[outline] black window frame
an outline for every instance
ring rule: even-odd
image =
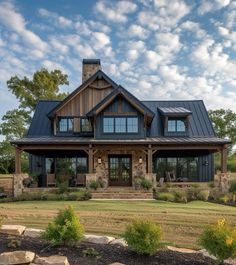
[[[187,132],[186,119],[182,118],[168,118],[167,123],[167,132],[170,133],[185,133]],[[183,131],[178,130],[178,126],[177,125],[178,121],[180,121],[184,123],[184,126],[185,130]],[[174,121],[175,123],[175,130],[173,131],[169,130],[169,121]]]
[[[138,134],[139,132],[139,117],[135,115],[136,116],[103,116],[102,119],[102,132],[105,134],[125,134],[123,135],[127,134],[129,135],[132,134]],[[118,118],[125,118],[125,132],[117,132],[116,129],[116,124],[115,119]],[[129,132],[128,129],[128,118],[136,118],[137,120],[137,131],[135,132]],[[113,119],[113,131],[111,132],[105,132],[104,129],[104,118],[109,118]]]
[[[58,123],[57,121],[58,126],[57,127],[57,131],[60,133],[73,133],[74,131],[74,118],[69,116],[61,116],[63,117],[58,117]],[[65,131],[61,131],[60,128],[60,121],[62,120],[66,120],[67,122],[66,121],[66,126],[67,130]],[[69,130],[69,120],[71,120],[72,124],[72,129]]]

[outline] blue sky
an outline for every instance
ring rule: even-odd
[[[58,68],[69,75],[70,86],[61,89],[71,92],[81,83],[81,62],[83,58],[101,58],[103,70],[112,78],[141,99],[149,100],[172,99],[204,99],[207,109],[228,108],[236,111],[236,15],[236,1],[224,0],[206,0],[202,1],[174,0],[141,0],[137,1],[91,0],[82,1],[66,0],[50,1],[46,0],[34,1],[30,0],[8,1],[0,0],[0,118],[7,110],[17,107],[17,101],[7,90],[6,82],[12,75],[25,76],[31,76],[33,72],[43,67],[50,69]]]

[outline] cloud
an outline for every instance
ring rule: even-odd
[[[107,45],[110,44],[110,40],[109,36],[102,32],[93,32],[92,34],[92,38],[93,38],[92,42],[94,45],[94,49],[98,50],[99,49],[103,48]]]
[[[110,1],[101,0],[97,2],[94,8],[94,10],[95,14],[99,13],[99,17],[101,14],[105,19],[113,22],[122,23],[127,22],[128,18],[127,19],[127,14],[129,14],[135,12],[137,8],[137,5],[134,3],[130,1],[121,1],[113,2],[115,1],[110,2]]]
[[[134,24],[130,26],[128,30],[128,35],[131,37],[139,37],[141,39],[146,39],[148,37],[149,31],[142,27],[142,26],[135,24]]]
[[[229,5],[230,4],[230,0],[219,0],[209,1],[203,0],[198,8],[198,14],[203,15],[209,12],[215,11],[225,7]]]
[[[148,68],[152,70],[156,70],[162,59],[162,57],[156,52],[152,50],[147,50],[145,53],[145,61],[147,65]]]
[[[11,2],[2,2],[0,5],[0,21],[4,26],[18,34],[25,43],[29,46],[34,46],[35,48],[45,52],[48,51],[49,48],[46,42],[45,42],[37,35],[33,32],[29,30],[26,28],[26,24],[27,24],[24,18],[21,14],[17,12],[15,8]]]

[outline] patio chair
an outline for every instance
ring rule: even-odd
[[[55,174],[47,174],[47,187],[54,186],[55,188],[56,184]]]
[[[76,181],[76,186],[83,185],[81,186],[86,186],[86,174],[77,174]]]
[[[175,172],[173,171],[167,171],[166,174],[166,178],[167,182],[173,182],[177,181],[175,174]]]

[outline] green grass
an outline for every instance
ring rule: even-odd
[[[214,222],[218,219],[223,217],[230,221],[234,225],[236,225],[236,208],[217,204],[197,201],[185,204],[157,201],[104,201],[99,201],[64,202],[60,201],[41,201],[25,202],[4,203],[0,204],[0,213],[6,216],[5,223],[10,224],[17,224],[26,225],[27,227],[44,228],[57,212],[60,209],[64,208],[69,205],[73,205],[76,211],[81,216],[81,221],[85,227],[86,233],[106,234],[118,236],[124,231],[126,225],[133,219],[137,217],[145,218],[149,218],[161,224],[164,231],[164,241],[179,246],[197,248],[197,239],[205,226]]]

